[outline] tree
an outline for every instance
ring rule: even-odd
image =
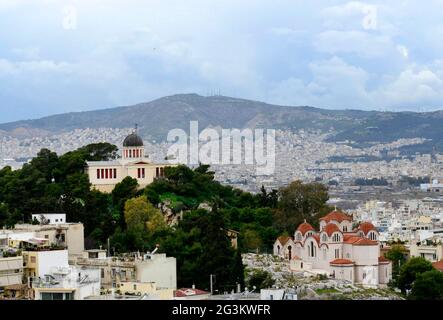
[[[247,283],[249,290],[253,290],[254,286],[256,291],[260,291],[260,289],[269,288],[273,286],[275,282],[275,281],[272,276],[272,274],[265,270],[257,269],[255,269],[250,276],[249,281],[248,279]]]
[[[401,267],[397,282],[397,287],[401,290],[403,294],[406,294],[408,289],[409,291],[412,287],[412,285],[416,279],[418,275],[427,271],[433,270],[432,263],[421,257],[413,257]]]
[[[275,219],[276,225],[281,232],[285,231],[292,232],[305,219],[314,225],[316,224],[320,214],[323,213],[322,209],[328,208],[326,203],[329,198],[328,196],[327,187],[319,183],[311,183],[305,184],[301,181],[294,181],[286,187],[280,188],[280,200],[278,205],[278,209],[275,213]]]
[[[146,197],[142,196],[141,196],[127,200],[125,204],[124,215],[128,231],[140,232],[141,233],[148,231],[153,232],[158,229],[166,227],[163,216],[159,210],[155,208],[152,204],[147,201]]]
[[[243,245],[245,249],[249,251],[254,250],[261,248],[262,244],[262,240],[259,235],[255,230],[248,229],[243,232]]]
[[[113,206],[120,212],[124,212],[124,207],[127,200],[136,196],[138,184],[137,180],[132,178],[128,176],[124,178],[121,182],[116,184],[111,194]],[[123,215],[121,215],[119,225],[123,228],[125,227],[125,223]]]
[[[392,261],[392,271],[393,279],[396,280],[399,274],[401,266],[404,264],[406,259],[405,256],[406,248],[402,245],[392,245],[391,248],[385,255],[386,258]]]
[[[416,279],[413,284],[411,293],[408,298],[415,300],[443,300],[443,273],[437,270],[430,270],[417,275]]]

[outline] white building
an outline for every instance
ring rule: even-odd
[[[348,280],[352,283],[360,283],[364,285],[373,287],[387,284],[391,278],[391,262],[380,256],[379,234],[375,227],[369,222],[362,222],[357,229],[352,229],[353,221],[351,217],[340,211],[334,211],[320,219],[320,230],[316,231],[311,225],[305,222],[300,225],[295,232],[293,237],[279,237],[274,244],[274,254],[289,259],[291,270],[311,274],[317,274],[322,273],[338,279]]]
[[[40,213],[38,214],[32,214],[32,221],[36,220],[37,221],[42,224],[58,224],[65,223],[66,221],[66,214],[62,213]]]
[[[134,131],[123,140],[123,148],[121,158],[109,161],[87,161],[86,171],[93,188],[103,192],[111,192],[117,183],[121,182],[126,177],[131,177],[137,180],[139,187],[142,188],[153,182],[155,178],[164,177],[164,168],[168,165],[151,163],[148,157],[145,153],[143,141]]]
[[[163,253],[159,254],[145,254],[143,260],[136,261],[135,265],[136,271],[136,277],[137,281],[144,282],[155,282],[158,289],[177,289],[176,257],[168,257]]]
[[[23,270],[23,256],[18,256],[4,257],[0,256],[0,288],[11,285],[18,284],[22,284]]]
[[[88,297],[100,295],[100,269],[96,268],[64,267],[60,266],[58,267],[54,267],[42,277],[37,277],[33,278],[32,285],[35,300],[82,300]]]

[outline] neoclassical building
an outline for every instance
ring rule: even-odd
[[[139,135],[134,131],[125,138],[123,142],[123,146],[121,158],[109,161],[87,161],[86,166],[86,171],[93,188],[103,192],[111,192],[117,183],[121,182],[125,177],[129,176],[137,180],[140,188],[142,188],[154,181],[154,179],[164,176],[164,169],[168,164],[156,164],[151,162],[145,154],[143,141]]]
[[[352,217],[338,210],[334,211],[321,218],[318,232],[306,221],[298,226],[293,237],[281,236],[275,241],[273,250],[274,254],[289,260],[291,270],[313,274],[323,273],[337,279],[347,280],[353,283],[359,283],[373,287],[386,285],[392,277],[392,269],[391,262],[385,258],[380,256],[380,245],[378,240],[379,234],[375,227],[369,222],[360,223],[354,230]]]

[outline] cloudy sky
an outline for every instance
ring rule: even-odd
[[[327,108],[351,108],[381,110],[404,110],[423,111],[443,108],[443,0],[410,1],[406,0],[375,1],[289,0],[124,0],[0,0],[0,122],[39,117],[56,113],[87,110],[144,102],[170,94],[194,92],[203,95],[219,91],[224,95],[258,100],[285,105],[308,105]]]

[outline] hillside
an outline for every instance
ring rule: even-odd
[[[422,113],[406,112],[389,112],[346,110],[329,110],[310,107],[298,107],[271,105],[261,102],[222,96],[214,96],[206,97],[195,94],[179,94],[136,105],[91,111],[61,114],[33,120],[29,120],[0,124],[0,132],[16,136],[56,133],[81,128],[97,128],[102,127],[125,128],[138,124],[140,132],[144,137],[157,140],[165,140],[169,130],[176,128],[189,129],[189,121],[198,119],[200,130],[208,126],[220,126],[224,128],[232,128],[257,127],[294,130],[305,129],[317,129],[324,132],[332,130],[335,134],[330,139],[334,141],[342,141],[347,140],[364,145],[373,142],[387,142],[402,138],[423,137],[433,141],[406,151],[413,152],[418,151],[429,152],[435,145],[439,150],[443,150],[443,111]]]

